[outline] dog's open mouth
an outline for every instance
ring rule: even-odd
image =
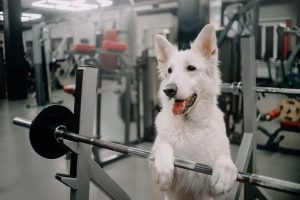
[[[194,94],[189,97],[185,99],[175,99],[173,106],[173,109],[172,110],[174,115],[181,115],[187,113],[187,112],[193,105],[197,97],[197,96],[198,95]]]

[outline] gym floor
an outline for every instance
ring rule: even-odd
[[[31,147],[28,136],[28,130],[12,125],[12,119],[17,116],[32,119],[43,108],[32,107],[27,109],[25,105],[34,105],[36,100],[30,96],[28,100],[20,101],[14,101],[0,100],[0,107],[0,200],[15,200],[19,199],[28,200],[38,200],[69,199],[69,189],[54,178],[56,173],[66,173],[69,166],[69,162],[65,156],[55,160],[48,160],[37,155]],[[113,163],[104,168],[113,179],[120,184],[133,200],[159,200],[163,199],[163,195],[155,186],[150,176],[147,161],[135,158],[127,158]],[[259,174],[296,182],[300,182],[300,160],[298,156],[270,152],[259,150],[257,154],[257,170]],[[104,81],[104,87],[110,88],[103,96],[101,131],[104,140],[122,141],[124,126],[118,114],[118,101],[117,95],[113,90],[114,83],[110,81]],[[53,93],[54,101],[63,100],[65,105],[73,111],[73,97],[60,91]],[[279,192],[267,190],[273,199],[288,200],[295,200],[300,198],[296,196],[285,194]],[[103,199],[109,199],[91,183],[90,196],[90,200]],[[299,141],[300,135],[290,133],[287,137],[292,141]],[[239,146],[231,145],[233,160],[236,157]],[[264,127],[270,130],[276,129],[276,124],[264,124]],[[139,146],[140,148],[150,149],[152,144],[146,143]],[[131,139],[135,140],[135,128],[132,124]],[[265,138],[258,137],[259,141]]]

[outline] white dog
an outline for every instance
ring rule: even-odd
[[[159,67],[159,76],[161,80],[159,95],[162,106],[162,110],[157,116],[155,122],[158,135],[157,136],[152,151],[152,161],[150,161],[150,168],[158,185],[161,190],[166,191],[165,199],[170,200],[211,200],[217,197],[223,197],[231,188],[237,177],[237,169],[232,160],[230,154],[229,142],[226,136],[225,123],[224,125],[223,114],[217,105],[217,98],[220,93],[220,75],[218,67],[218,52],[215,31],[212,25],[206,25],[192,44],[190,50],[178,51],[176,47],[172,46],[162,35],[155,35],[155,46]],[[174,157],[191,160],[201,163],[213,166],[213,172],[212,176],[202,174],[173,167],[173,163]]]

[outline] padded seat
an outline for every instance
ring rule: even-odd
[[[96,49],[96,46],[95,45],[83,44],[75,44],[73,47],[73,52],[78,53],[85,54],[89,54],[93,53]]]
[[[75,93],[75,84],[68,84],[70,85],[65,85],[63,88],[66,93],[74,95]]]
[[[287,130],[296,132],[300,132],[300,121],[293,122],[291,121],[281,121],[280,123],[282,127],[283,128]]]
[[[128,49],[128,45],[127,44],[122,42],[118,42],[105,40],[102,43],[102,49],[109,51],[113,51],[122,52],[126,51]]]

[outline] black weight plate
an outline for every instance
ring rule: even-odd
[[[55,128],[60,125],[64,125],[70,131],[74,131],[74,117],[72,112],[67,108],[63,106],[59,105],[50,105],[42,110],[36,117],[32,122],[30,129],[29,135],[31,144],[34,150],[41,156],[49,159],[53,159],[58,158],[62,156],[68,152],[68,148],[64,147],[62,143],[58,142],[54,135]]]

